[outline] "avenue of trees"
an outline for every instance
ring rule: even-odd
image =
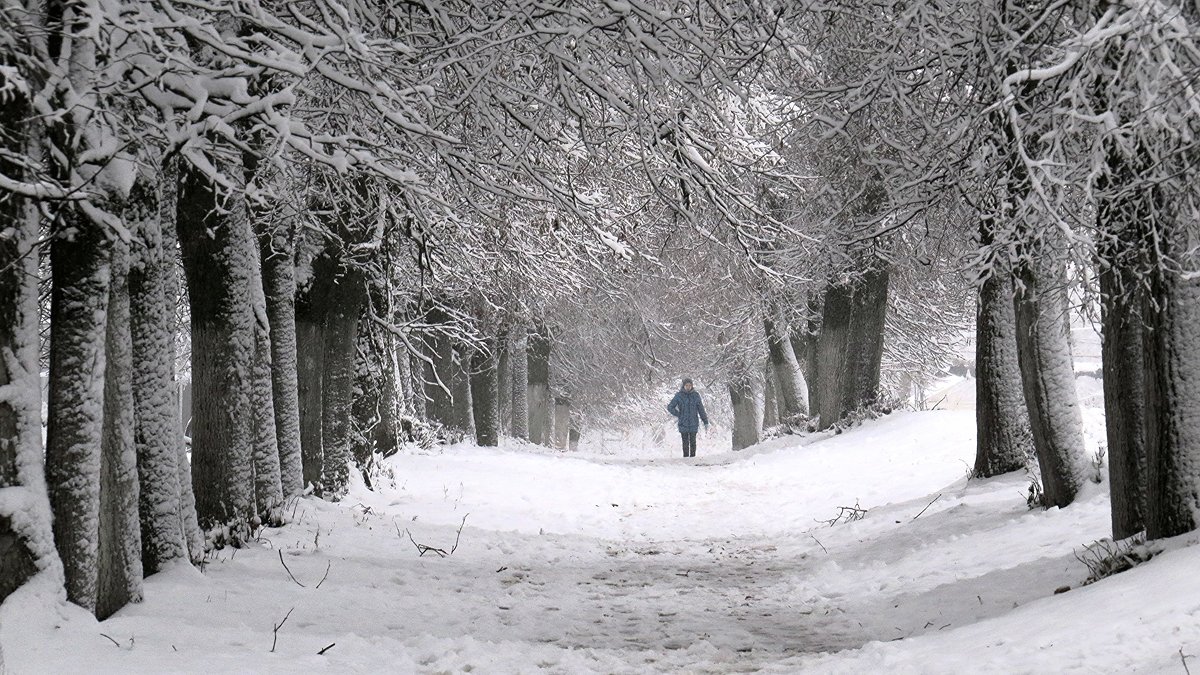
[[[566,449],[588,426],[692,373],[728,402],[734,449],[750,446],[777,425],[826,429],[894,401],[949,366],[957,339],[975,326],[979,477],[1036,467],[1046,506],[1069,506],[1088,473],[1067,326],[1073,297],[1100,304],[1114,536],[1168,537],[1195,529],[1200,512],[1200,99],[1200,7],[1188,0],[721,3],[645,0],[557,3],[474,0],[241,2],[20,0],[0,6],[0,601],[39,573],[101,619],[141,597],[144,576],[248,540],[259,526],[285,522],[284,501],[306,494],[339,499],[351,475],[404,444],[515,438]]]

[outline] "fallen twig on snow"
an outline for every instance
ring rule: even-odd
[[[394,523],[398,534],[402,539],[406,535],[422,557],[425,553],[431,552],[435,553],[440,557],[444,558],[454,553],[459,545],[462,531],[465,526],[465,522],[469,513],[464,516],[456,534],[455,541],[450,551],[440,548],[416,542],[411,533],[407,528],[402,533],[397,523]]]
[[[826,554],[828,554],[828,550],[824,546],[815,536],[810,533],[810,537],[814,539]]]
[[[315,588],[318,590],[327,578],[329,574],[331,567],[331,561],[327,561],[327,568],[322,578],[318,583]]]
[[[106,634],[101,633],[100,635],[106,638],[112,642],[118,649],[121,647],[120,643],[108,635]]]
[[[305,585],[298,581],[286,564],[283,559],[282,550],[279,550],[278,553],[281,564],[287,572],[290,578],[300,587],[305,588]]]
[[[912,519],[915,520],[921,515],[927,511],[937,500],[941,498],[942,494],[940,492],[932,501],[927,504],[925,508],[923,508],[916,516]]]
[[[279,623],[274,625],[273,630],[273,637],[272,646],[270,652],[274,653],[276,648],[278,631],[282,628],[294,610],[293,606]]]
[[[831,527],[841,522],[847,523],[859,520],[865,517],[868,509],[861,507],[858,499],[853,507],[845,506],[839,506],[837,515],[833,519],[825,520],[815,519],[816,522],[828,524]]]
[[[1192,655],[1185,655],[1182,650],[1181,646],[1178,651],[1183,666],[1187,675],[1191,675],[1190,673],[1190,669],[1187,664],[1187,659],[1192,657]]]
[[[337,643],[331,643],[331,644],[327,646],[320,650],[317,654],[320,655],[324,655],[329,649],[333,648],[336,644]]]
[[[464,514],[464,516],[457,531],[456,536],[455,542],[450,551],[450,555],[454,553],[459,543],[462,531],[465,526],[465,522],[470,513]]]

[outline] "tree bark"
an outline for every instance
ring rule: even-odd
[[[1147,496],[1146,485],[1145,404],[1146,378],[1143,359],[1144,349],[1143,292],[1133,271],[1111,260],[1112,264],[1102,267],[1099,274],[1101,301],[1103,383],[1113,539],[1123,539],[1143,530]]]
[[[467,436],[475,436],[475,423],[473,417],[471,378],[470,374],[472,357],[472,350],[462,347],[454,348],[449,382],[452,396],[452,408],[453,412],[451,425],[461,431]]]
[[[351,421],[357,348],[358,325],[366,299],[365,279],[360,271],[348,264],[339,278],[331,285],[325,314],[324,345],[325,356],[322,380],[322,431],[323,463],[320,495],[326,498],[341,498],[348,488],[348,464],[351,460],[352,430]]]
[[[177,227],[187,280],[192,326],[193,427],[192,462],[193,483],[199,524],[204,530],[222,525],[235,525],[229,535],[236,540],[249,534],[247,528],[254,514],[252,451],[254,434],[250,394],[254,353],[254,318],[250,305],[254,248],[242,198],[218,185],[198,169],[189,165],[181,167]]]
[[[756,399],[753,383],[753,378],[747,375],[735,375],[731,380],[728,386],[733,417],[732,450],[737,451],[759,443],[758,415],[756,409]]]
[[[319,490],[324,463],[322,414],[323,416],[323,376],[325,368],[325,314],[329,289],[334,274],[333,265],[326,256],[322,255],[313,260],[311,277],[307,286],[296,297],[297,379],[302,467],[302,477],[306,490],[310,485],[314,491]]]
[[[476,438],[476,443],[480,446],[498,446],[500,433],[499,393],[498,368],[500,341],[492,338],[489,342],[489,350],[479,349],[475,351],[471,366],[470,383]]]
[[[548,446],[552,444],[552,401],[550,391],[549,371],[551,354],[551,339],[545,328],[540,328],[529,335],[528,358],[528,403],[529,437],[531,442]]]
[[[826,291],[817,355],[818,367],[817,400],[819,420],[818,429],[827,429],[838,421],[844,412],[842,392],[846,386],[845,367],[852,313],[853,286],[847,283],[830,285]]]
[[[50,502],[54,516],[54,538],[64,569],[68,599],[94,613],[97,599],[100,460],[105,366],[104,348],[110,277],[110,245],[100,228],[72,210],[73,236],[62,235],[51,244],[52,295],[46,471]]]
[[[529,369],[528,340],[524,327],[512,332],[510,344],[512,352],[511,360],[512,368],[511,374],[512,380],[511,394],[512,406],[512,435],[516,438],[530,440],[529,414]]]
[[[1195,529],[1200,508],[1200,409],[1200,307],[1200,280],[1184,278],[1174,264],[1187,271],[1196,269],[1200,259],[1194,252],[1195,227],[1193,223],[1174,223],[1165,218],[1158,226],[1161,250],[1152,247],[1149,294],[1143,314],[1151,330],[1145,335],[1146,421],[1145,431],[1147,504],[1144,516],[1147,538],[1155,539],[1175,536]]]
[[[567,450],[569,443],[569,438],[571,414],[571,403],[569,398],[561,397],[554,397],[554,406],[553,443],[555,447],[561,450]]]
[[[884,261],[876,259],[870,262],[855,285],[852,298],[850,326],[846,350],[844,384],[842,394],[842,404],[843,413],[873,404],[878,398],[890,274]]]
[[[273,404],[280,468],[282,493],[287,497],[304,491],[304,481],[299,410],[299,372],[297,326],[295,303],[296,291],[294,252],[295,245],[293,232],[267,230],[258,233],[261,261],[263,288],[270,331],[271,365]]]
[[[1032,252],[1032,259],[1018,265],[1016,292],[1014,296],[1018,356],[1024,396],[1029,414],[1035,448],[1039,462],[1045,505],[1064,507],[1072,502],[1083,481],[1085,458],[1077,393],[1067,328],[1061,262],[1049,259],[1053,254],[1048,250]]]
[[[778,426],[780,422],[779,408],[775,370],[773,363],[768,357],[764,370],[764,403],[763,426],[767,428]]]
[[[980,286],[977,308],[976,339],[976,411],[977,443],[974,476],[989,477],[1024,468],[1033,454],[1032,434],[1022,389],[1017,353],[1015,319],[1011,278],[1005,273],[994,273],[986,278]]]
[[[62,576],[52,529],[50,503],[46,492],[41,415],[41,389],[39,380],[38,293],[38,219],[32,203],[13,194],[0,196],[0,250],[0,353],[6,356],[0,359],[0,491],[9,497],[0,501],[0,603],[41,569]],[[27,122],[30,107],[19,86],[10,90],[0,114],[0,174],[19,180],[24,178],[22,167],[10,157],[19,157],[32,141]],[[0,73],[0,89],[6,78]]]
[[[807,385],[794,352],[787,326],[771,308],[767,308],[764,321],[769,353],[779,405],[780,417],[789,419],[808,414]]]
[[[96,613],[97,619],[104,620],[127,604],[141,601],[143,572],[139,510],[139,481],[134,432],[133,360],[128,279],[128,245],[117,241],[113,249],[110,269],[111,277],[106,330],[104,396],[100,476],[100,506],[98,528],[98,576]]]
[[[425,374],[426,413],[429,420],[447,426],[454,426],[454,403],[451,391],[453,368],[453,345],[449,336],[441,333],[434,333],[427,337],[426,342],[428,346],[431,363],[425,362],[422,369]],[[439,309],[434,308],[427,313],[427,321],[432,325],[442,325],[449,322],[449,318]]]
[[[253,458],[255,504],[258,522],[278,526],[284,524],[280,509],[283,499],[281,466],[275,415],[271,336],[259,256],[254,254],[251,258],[253,266],[251,284],[251,305],[253,313],[253,356],[251,372],[250,395],[254,437]]]
[[[513,417],[512,394],[513,384],[511,349],[508,332],[504,331],[497,340],[498,358],[496,366],[497,372],[499,423],[499,434],[512,435],[513,431],[512,421]]]
[[[154,574],[172,562],[187,557],[184,534],[180,524],[179,446],[182,442],[177,416],[174,336],[176,299],[172,291],[174,284],[173,260],[168,259],[163,244],[163,227],[157,186],[141,180],[134,187],[126,213],[126,220],[131,229],[136,228],[141,244],[129,273],[130,323],[133,362],[134,436],[139,484],[138,510],[141,523],[142,562],[145,575]]]

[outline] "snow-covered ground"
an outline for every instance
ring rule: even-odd
[[[1146,565],[1082,588],[1088,570],[1074,555],[1109,531],[1106,486],[1091,484],[1080,502],[1065,510],[1029,511],[1024,502],[1027,479],[1019,474],[968,483],[964,477],[974,452],[972,411],[899,412],[842,435],[780,438],[740,453],[718,453],[702,442],[697,460],[675,459],[672,447],[642,453],[568,454],[517,446],[493,450],[465,446],[389,459],[396,481],[372,493],[360,484],[338,505],[308,499],[297,503],[293,525],[264,532],[259,546],[220,552],[203,573],[183,566],[146,580],[146,601],[100,624],[80,610],[46,601],[34,584],[0,607],[0,634],[6,667],[13,673],[136,672],[714,672],[962,673],[967,672],[1181,672],[1200,669],[1200,553],[1195,536],[1182,537]],[[855,523],[822,524],[855,503],[868,511]],[[452,555],[418,554],[417,544],[452,551]],[[1099,418],[1091,413],[1085,420],[1094,439]]]

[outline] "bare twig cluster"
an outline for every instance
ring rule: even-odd
[[[1163,549],[1148,545],[1143,535],[1120,541],[1107,539],[1098,540],[1085,547],[1082,553],[1074,553],[1075,558],[1086,566],[1090,572],[1084,586],[1127,570],[1148,561]]]
[[[840,523],[848,523],[863,519],[869,510],[862,507],[857,499],[854,506],[837,506],[838,512],[833,518],[826,520],[818,520],[815,522],[827,524],[831,527]]]

